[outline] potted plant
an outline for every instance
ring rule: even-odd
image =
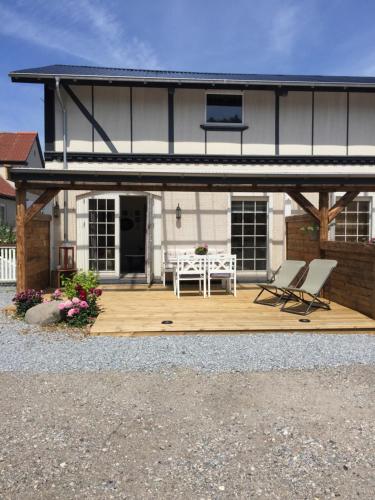
[[[316,240],[318,239],[319,227],[317,224],[309,224],[311,225],[302,226],[300,229],[303,233],[309,236],[310,240]]]
[[[200,245],[195,248],[195,254],[198,255],[207,255],[208,251],[208,245],[206,244],[202,245]]]

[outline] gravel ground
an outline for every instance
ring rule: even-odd
[[[326,499],[331,498],[373,500],[375,487],[374,367],[361,366],[307,371],[282,370],[265,373],[205,373],[188,370],[177,370],[167,373],[141,373],[0,374],[0,498],[9,500],[62,499],[193,499]]]
[[[375,335],[291,334],[224,335],[206,336],[169,336],[134,338],[88,337],[69,335],[65,332],[45,332],[0,314],[0,371],[32,372],[117,371],[157,371],[172,368],[191,368],[210,372],[251,371],[266,371],[276,369],[296,369],[339,366],[355,364],[375,364]],[[0,307],[10,304],[14,290],[0,292]]]
[[[48,332],[11,319],[0,312],[0,500],[62,499],[193,499],[208,500],[261,498],[270,499],[373,499],[375,488],[375,393],[375,335],[274,334],[125,338],[89,338],[63,331]],[[0,308],[9,304],[14,290],[0,291]]]

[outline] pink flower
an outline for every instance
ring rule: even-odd
[[[73,302],[71,300],[67,300],[64,304],[64,307],[67,309],[71,308],[73,306]]]
[[[89,307],[89,306],[87,302],[85,301],[81,301],[79,305],[81,307],[79,308],[86,309]]]
[[[60,289],[56,289],[53,293],[54,294],[52,294],[54,298],[59,298],[62,294],[61,290]]]
[[[74,297],[72,300],[72,302],[74,305],[78,305],[80,303],[80,299],[78,297]]]
[[[67,314],[68,318],[69,317],[75,316],[74,315],[79,313],[79,309],[77,308],[73,308],[69,310]]]
[[[59,304],[58,305],[59,310],[64,310],[65,308],[65,304],[64,302]]]

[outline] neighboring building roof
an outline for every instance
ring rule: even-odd
[[[13,81],[26,81],[38,83],[57,77],[64,79],[123,81],[146,81],[163,83],[188,83],[193,84],[216,83],[221,85],[264,86],[304,86],[345,87],[375,87],[375,77],[357,76],[333,76],[311,75],[280,75],[268,74],[216,73],[176,71],[150,70],[85,66],[65,65],[52,65],[14,71],[9,74]]]
[[[0,198],[15,198],[15,189],[5,180],[0,176]]]
[[[13,164],[26,163],[32,147],[35,141],[38,141],[38,134],[35,132],[18,132],[14,133],[4,132],[0,132],[0,163],[6,163]]]

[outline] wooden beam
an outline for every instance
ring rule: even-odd
[[[25,216],[25,224],[31,221],[33,217],[39,213],[59,192],[59,189],[47,189],[41,194],[27,210]]]
[[[25,220],[26,208],[26,189],[18,188],[16,191],[16,248],[17,256],[16,260],[17,270],[17,291],[22,291],[26,289],[26,236],[25,232],[26,226]]]
[[[320,222],[320,215],[319,211],[302,193],[295,191],[287,191],[288,196],[294,200],[297,204],[317,221]]]
[[[332,222],[348,205],[350,203],[359,195],[360,191],[349,191],[344,194],[333,206],[329,211],[329,222]]]
[[[320,241],[328,241],[329,216],[329,193],[325,192],[319,192],[319,201],[320,223]]]

